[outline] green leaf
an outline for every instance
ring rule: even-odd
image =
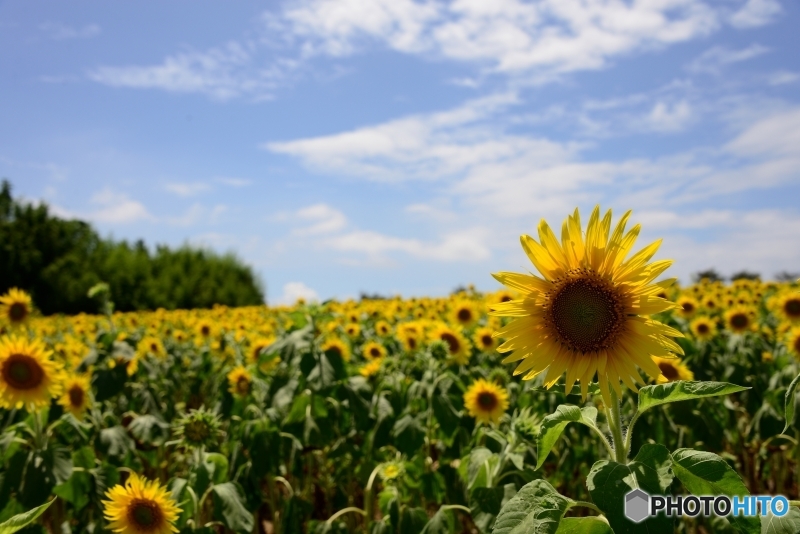
[[[204,462],[211,473],[211,476],[214,484],[221,484],[227,480],[229,463],[227,458],[223,455],[219,453],[207,453],[205,456]]]
[[[761,529],[761,534],[795,534],[800,531],[800,509],[796,507],[790,507],[788,513],[782,517],[778,517],[768,514],[762,518]]]
[[[516,484],[510,483],[503,486],[493,487],[489,488],[485,487],[477,487],[472,490],[469,503],[471,511],[472,519],[475,524],[482,533],[489,532],[504,504],[510,501],[517,493]]]
[[[127,452],[135,450],[135,444],[133,440],[127,433],[126,429],[121,425],[101,430],[100,435],[100,449],[110,456],[123,457]]]
[[[445,507],[441,507],[436,513],[427,523],[420,534],[454,534],[455,530],[455,524],[452,511],[447,509],[442,509]]]
[[[414,507],[404,507],[400,514],[399,534],[419,534],[425,527],[428,522],[428,517],[425,509]]]
[[[673,519],[662,514],[645,520],[637,524],[627,519],[624,514],[625,495],[630,491],[638,488],[650,494],[665,494],[673,479],[670,469],[671,459],[668,449],[659,444],[645,444],[640,450],[634,460],[627,465],[608,460],[599,461],[594,464],[586,480],[587,487],[595,503],[605,514],[615,534],[641,533],[658,534],[670,534],[674,532]]]
[[[65,448],[51,447],[42,451],[31,452],[28,458],[22,480],[22,486],[18,494],[18,499],[24,507],[29,508],[43,504],[49,498],[54,487],[58,484],[66,482],[72,474],[72,461],[69,452]]]
[[[606,521],[597,517],[571,517],[562,519],[556,534],[614,534],[614,532]]]
[[[228,482],[213,486],[212,491],[214,495],[214,505],[215,517],[219,518],[226,527],[238,532],[248,533],[252,531],[254,526],[254,517],[245,507],[239,488],[233,483]]]
[[[465,479],[467,483],[467,489],[471,490],[478,487],[487,487],[489,474],[493,466],[499,461],[497,455],[493,453],[488,449],[483,447],[479,447],[471,450],[466,466]]]
[[[552,448],[567,426],[571,422],[577,422],[594,429],[597,429],[596,423],[597,411],[595,407],[586,407],[582,409],[573,405],[561,405],[557,407],[555,412],[545,417],[541,425],[537,441],[538,458],[536,468],[539,469],[544,463]]]
[[[425,437],[425,429],[417,418],[408,414],[396,421],[392,432],[395,439],[395,446],[400,452],[411,456],[422,447]]]
[[[782,432],[785,433],[789,428],[794,420],[795,408],[795,395],[797,388],[800,383],[800,375],[798,375],[790,384],[785,394],[785,419],[786,421],[785,426]]]
[[[700,381],[696,382],[682,381],[676,381],[664,384],[645,386],[639,390],[639,404],[638,409],[640,413],[653,407],[674,402],[732,394],[750,389],[750,388],[723,382]]]
[[[526,534],[530,533],[543,534],[555,534],[566,511],[572,503],[571,500],[561,495],[545,480],[536,480],[523,486],[520,490],[502,509],[496,520],[491,534]]]
[[[435,393],[432,398],[432,408],[436,419],[445,435],[449,437],[459,428],[460,422],[460,415],[458,411],[454,406],[450,398],[447,394],[441,394]]]
[[[103,369],[95,371],[92,378],[92,385],[96,402],[100,403],[115,396],[124,390],[125,384],[128,378],[126,365],[118,365],[111,369]]]
[[[0,534],[12,534],[32,523],[57,500],[55,498],[48,502],[21,514],[16,515],[4,522],[0,524]]]
[[[678,449],[671,454],[673,462],[672,469],[675,475],[689,492],[695,495],[711,495],[742,496],[749,495],[749,491],[736,471],[723,459],[715,454],[691,449]],[[757,534],[760,530],[760,523],[757,517],[734,516],[730,515],[729,519],[739,531],[749,534]]]

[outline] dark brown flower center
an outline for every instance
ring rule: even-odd
[[[511,301],[512,299],[511,297],[507,295],[503,295],[500,300],[503,303]]]
[[[202,335],[205,336],[209,336],[210,334],[210,327],[206,325],[203,325],[200,330]]]
[[[450,354],[454,354],[458,352],[460,348],[460,344],[459,341],[455,335],[449,332],[445,332],[440,335],[440,339],[446,343],[447,343]]]
[[[459,322],[465,323],[471,321],[472,319],[472,311],[466,308],[463,308],[458,311],[457,316]]]
[[[481,343],[482,343],[484,347],[491,347],[493,344],[493,339],[491,335],[486,334],[481,337]]]
[[[409,348],[413,350],[416,349],[417,345],[417,341],[416,338],[412,337],[409,337],[407,341]]]
[[[733,329],[738,330],[742,330],[748,327],[750,322],[749,317],[744,313],[736,313],[731,316],[730,320],[730,324]]]
[[[244,376],[240,376],[237,381],[237,391],[240,393],[245,394],[249,392],[250,382],[248,378]]]
[[[800,318],[800,299],[793,298],[788,300],[784,304],[784,311],[787,316],[794,319]]]
[[[188,440],[197,443],[203,442],[210,434],[208,426],[204,421],[191,421],[184,427],[184,434]]]
[[[682,307],[683,311],[687,313],[692,313],[695,309],[695,305],[691,302],[687,301],[682,303]]]
[[[561,342],[574,351],[585,353],[595,352],[612,347],[625,321],[625,313],[620,297],[608,283],[586,271],[579,271],[575,273],[569,273],[568,278],[556,282],[556,289],[546,296],[551,301],[548,310],[548,320]]]
[[[700,323],[699,325],[698,323],[697,329],[698,333],[702,335],[708,334],[710,332],[710,328],[708,324],[704,323]]]
[[[484,410],[489,411],[493,410],[498,404],[498,400],[496,394],[488,391],[484,391],[479,393],[477,397],[477,402],[480,407]]]
[[[134,499],[128,507],[128,519],[137,532],[153,532],[160,528],[163,518],[162,511],[156,502],[145,499]]]
[[[669,362],[659,362],[658,365],[661,371],[662,375],[671,381],[677,380],[680,376],[678,371],[676,367]]]
[[[369,353],[372,358],[378,358],[381,354],[381,350],[377,347],[371,347]]]
[[[85,394],[82,388],[78,385],[74,385],[69,389],[68,393],[70,405],[75,408],[79,408],[83,407],[84,400]]]
[[[15,302],[10,305],[8,313],[9,317],[12,322],[20,322],[25,319],[28,314],[28,308],[24,303],[20,302]]]
[[[11,388],[19,390],[27,390],[36,388],[41,384],[44,378],[44,371],[38,362],[33,358],[27,355],[21,354],[12,354],[4,363],[2,369],[2,375],[4,380]]]

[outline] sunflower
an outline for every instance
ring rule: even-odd
[[[62,393],[62,365],[50,359],[51,353],[39,339],[31,341],[21,337],[11,336],[0,339],[0,407],[11,409],[24,407],[33,409],[49,405],[52,398],[56,398]]]
[[[792,353],[796,359],[800,360],[800,326],[792,328],[788,333],[787,340],[787,347],[790,353]]]
[[[707,317],[699,317],[690,322],[690,329],[696,338],[706,341],[713,338],[717,332],[717,326],[715,321]]]
[[[525,234],[521,238],[523,249],[544,278],[533,275],[504,272],[493,275],[498,281],[522,293],[522,298],[492,307],[492,315],[512,317],[512,321],[494,334],[507,340],[497,349],[502,352],[513,351],[503,363],[522,361],[513,374],[526,373],[523,379],[532,379],[546,370],[544,385],[550,388],[566,370],[566,390],[570,391],[578,380],[585,399],[589,384],[596,373],[603,398],[610,404],[610,386],[621,396],[620,380],[633,389],[641,380],[637,366],[655,379],[662,373],[651,357],[684,351],[669,337],[684,337],[679,331],[650,319],[648,315],[676,308],[675,304],[654,295],[674,283],[674,279],[653,283],[655,279],[672,264],[671,259],[647,263],[660,246],[660,239],[625,260],[639,234],[640,226],[636,225],[626,233],[625,226],[631,212],[625,213],[610,236],[611,210],[601,219],[598,205],[591,215],[585,237],[582,233],[578,209],[563,222],[561,244],[543,219],[538,227],[541,244]]]
[[[420,348],[423,332],[423,328],[416,322],[406,322],[398,325],[396,331],[396,336],[407,352],[412,352]]]
[[[378,321],[375,325],[375,332],[380,336],[385,336],[389,335],[392,331],[392,329],[388,322],[384,321]]]
[[[247,396],[251,390],[252,377],[249,371],[244,366],[239,366],[228,373],[227,377],[229,384],[229,391],[234,395],[242,398]]]
[[[472,301],[466,300],[458,300],[453,305],[450,314],[451,322],[462,326],[463,327],[469,327],[477,321],[479,317],[478,311],[476,305]]]
[[[379,372],[381,365],[382,361],[381,359],[377,359],[371,361],[359,369],[360,374],[365,377],[369,377],[373,376]]]
[[[347,335],[352,338],[356,338],[360,335],[361,329],[360,325],[357,323],[348,323],[344,329]]]
[[[656,378],[656,382],[659,384],[681,380],[690,381],[694,380],[694,373],[686,367],[678,357],[669,358],[653,357],[653,359],[661,371],[661,374]]]
[[[343,361],[348,362],[350,359],[351,355],[349,346],[342,340],[335,337],[331,337],[324,342],[321,347],[322,352],[326,352],[331,351],[337,353]]]
[[[103,501],[105,518],[109,521],[109,529],[120,534],[167,534],[179,531],[173,524],[178,518],[181,510],[170,496],[168,490],[157,481],[149,481],[133,473],[123,486],[118,484],[106,492],[107,501]]]
[[[181,444],[187,448],[209,448],[216,444],[217,440],[222,434],[220,417],[202,407],[199,410],[193,409],[186,415],[175,422],[174,431]]]
[[[28,318],[31,312],[32,306],[32,301],[30,296],[25,292],[17,288],[11,288],[6,294],[0,297],[0,316],[4,317],[13,326],[17,326],[23,324]]]
[[[85,410],[91,405],[90,394],[91,390],[90,385],[90,376],[72,375],[66,378],[63,383],[63,392],[58,402],[63,406],[65,410],[73,414],[77,419],[81,419]]]
[[[362,348],[362,353],[365,358],[369,360],[381,359],[386,356],[387,352],[385,348],[381,344],[371,341],[364,344]]]
[[[786,320],[794,322],[800,322],[800,293],[792,293],[788,292],[777,298],[777,310],[779,315]]]
[[[496,346],[496,340],[493,336],[493,330],[488,327],[477,328],[473,336],[473,341],[475,345],[485,352],[492,352]]]
[[[431,331],[430,336],[431,340],[442,341],[446,344],[449,356],[454,362],[460,365],[467,365],[469,361],[470,351],[470,346],[468,340],[462,335],[460,331],[452,328],[443,323],[438,325]]]
[[[138,355],[145,356],[149,354],[158,358],[163,358],[166,354],[163,344],[159,338],[154,336],[144,336],[137,346]]]
[[[677,310],[677,314],[685,318],[690,318],[694,316],[699,307],[697,300],[692,297],[688,296],[682,296],[678,298],[677,303],[679,307]]]
[[[211,340],[211,339],[215,334],[215,329],[213,324],[208,320],[199,320],[195,325],[194,328],[197,338],[197,342],[200,344]]]
[[[259,337],[250,342],[248,355],[251,362],[256,363],[260,360],[261,355],[262,351],[271,345],[275,342],[275,338]]]
[[[735,333],[743,333],[754,328],[755,311],[751,307],[739,305],[727,310],[724,315],[726,327],[731,331]]]
[[[470,415],[480,421],[486,423],[490,422],[497,423],[505,412],[509,405],[508,400],[508,393],[504,388],[496,384],[483,379],[479,379],[472,384],[467,390],[464,395],[464,405]]]

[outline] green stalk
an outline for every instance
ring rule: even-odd
[[[795,431],[796,442],[794,451],[795,453],[795,471],[797,494],[799,500],[800,498],[800,429]]]
[[[380,469],[380,464],[372,472],[368,480],[367,486],[365,488],[364,492],[365,532],[369,534],[374,515],[373,486],[376,477]]]
[[[616,462],[622,464],[627,464],[627,459],[628,453],[625,441],[622,434],[621,403],[616,394],[614,389],[610,388],[611,403],[608,407],[607,413],[609,426],[612,432],[614,449]]]

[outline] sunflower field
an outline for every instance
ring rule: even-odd
[[[42,317],[26,292],[14,288],[0,299],[0,533],[298,533],[434,534],[800,532],[800,428],[796,391],[800,369],[800,283],[739,280],[727,285],[705,279],[686,288],[661,277],[670,261],[651,261],[659,243],[632,252],[639,225],[626,231],[627,214],[612,228],[610,215],[595,210],[584,229],[577,211],[566,219],[559,239],[543,221],[536,239],[523,235],[521,244],[539,274],[495,273],[506,289],[484,294],[471,288],[448,297],[394,298],[207,309],[115,313],[106,286],[92,289],[105,314]],[[635,488],[666,495],[785,495],[790,503],[781,515],[672,517],[660,515],[635,524],[623,515],[624,495]]]

